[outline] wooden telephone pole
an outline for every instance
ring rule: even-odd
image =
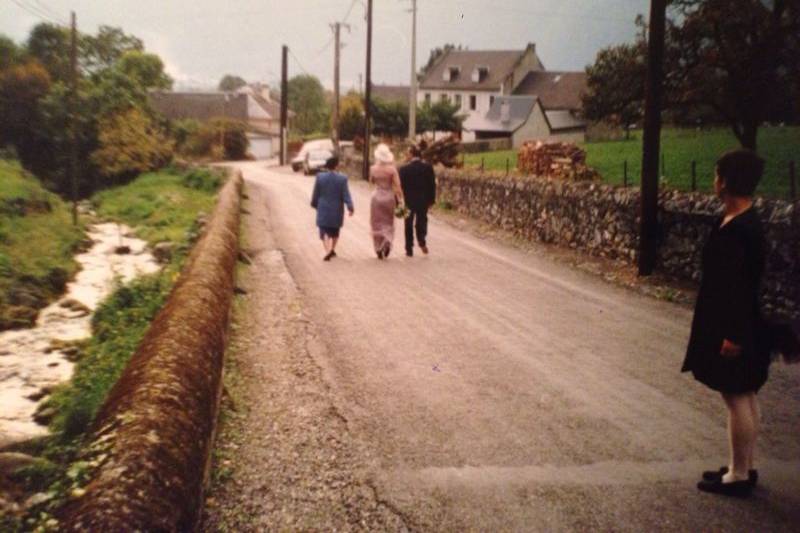
[[[339,127],[340,105],[340,53],[342,46],[340,39],[340,30],[343,25],[349,32],[350,26],[344,23],[336,22],[330,25],[334,32],[335,47],[334,58],[334,96],[333,129],[332,136],[336,152],[339,152]]]
[[[372,38],[372,14],[373,0],[368,0],[367,11],[367,39],[366,62],[365,85],[365,99],[364,103],[365,117],[362,176],[364,180],[368,180],[369,176],[371,139],[371,60]]]
[[[71,140],[70,161],[71,192],[72,200],[72,216],[73,226],[78,224],[78,150],[77,105],[77,83],[78,75],[77,52],[77,30],[76,15],[74,11],[71,14],[70,70],[70,77],[69,82],[70,88],[69,97],[70,119],[70,142]]]
[[[287,123],[288,101],[288,83],[287,79],[288,65],[288,46],[282,45],[282,68],[281,91],[280,116],[280,155],[279,160],[281,167],[287,163]]]
[[[416,113],[417,91],[416,57],[417,13],[417,0],[412,0],[412,29],[411,64],[411,75],[409,101],[409,131],[408,136],[410,141],[414,142],[416,135]]]
[[[663,91],[663,63],[666,16],[666,0],[651,0],[648,43],[648,56],[643,143],[641,188],[641,211],[640,244],[638,268],[639,275],[644,276],[652,274],[656,264],[658,239],[658,190],[662,95]]]

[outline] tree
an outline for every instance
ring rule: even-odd
[[[588,119],[594,121],[605,121],[623,127],[628,139],[631,125],[640,121],[643,115],[643,107],[645,87],[647,47],[644,41],[640,40],[633,44],[625,44],[609,47],[599,51],[594,64],[586,67],[588,89],[583,98],[583,115]]]
[[[408,131],[408,106],[405,102],[391,101],[387,102],[377,98],[372,101],[372,113],[373,127],[372,129],[375,134],[382,135],[389,137],[401,137],[406,135]]]
[[[726,119],[742,146],[756,150],[758,125],[767,120],[784,120],[799,111],[792,106],[791,88],[797,87],[800,65],[800,4],[795,0],[673,0],[679,24],[673,24],[668,31],[668,53],[673,59],[667,78],[675,87],[674,104],[685,106],[708,104]]]
[[[70,61],[69,57],[70,43],[69,33],[66,29],[47,23],[41,23],[34,27],[29,36],[26,47],[29,54],[40,62],[48,72],[54,81],[68,81],[70,74]]]
[[[457,104],[451,103],[447,101],[440,101],[429,106],[429,111],[431,118],[431,126],[434,131],[444,131],[453,132],[461,130],[465,115],[459,114],[460,108]],[[424,109],[429,104],[425,103],[423,106]]]
[[[49,74],[38,62],[32,61],[25,64],[11,67],[0,71],[0,146],[12,143],[17,144],[30,140],[30,126],[39,120],[38,106],[39,100],[48,93],[51,83]]]
[[[288,82],[288,105],[295,113],[292,126],[302,135],[328,130],[330,110],[325,98],[323,87],[315,76],[305,74],[293,77]]]
[[[346,140],[352,140],[358,136],[363,136],[364,128],[364,118],[363,99],[355,92],[349,92],[341,101],[340,106],[339,129],[339,139]]]
[[[173,143],[154,124],[144,113],[134,107],[127,111],[104,118],[99,123],[99,147],[91,154],[91,159],[102,175],[118,183],[128,181],[137,175],[160,167],[169,162],[172,156]]]
[[[97,36],[87,35],[81,35],[80,42],[80,53],[82,68],[91,73],[100,71],[111,67],[127,53],[132,52],[144,52],[143,42],[139,38],[124,33],[121,28],[106,26],[100,26]]]
[[[246,86],[247,82],[242,78],[238,76],[232,75],[225,75],[220,81],[218,87],[218,91],[235,91],[242,87]]]
[[[8,68],[20,62],[22,58],[23,52],[16,44],[14,41],[0,34],[0,71]]]
[[[145,89],[172,89],[173,80],[164,72],[164,65],[159,56],[141,51],[127,51],[118,59],[114,67],[125,76],[129,77],[135,85]]]

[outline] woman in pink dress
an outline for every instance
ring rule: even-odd
[[[387,145],[381,143],[376,147],[374,154],[376,162],[370,169],[370,181],[376,187],[371,200],[371,212],[370,217],[374,248],[378,258],[383,259],[389,257],[394,236],[394,221],[397,202],[403,203],[403,195],[398,172],[394,164],[394,157]]]

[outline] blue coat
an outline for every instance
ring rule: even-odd
[[[317,211],[316,223],[318,227],[337,228],[343,226],[344,206],[346,204],[349,211],[353,211],[354,207],[349,190],[347,177],[339,173],[325,170],[317,175],[312,195],[311,204]]]

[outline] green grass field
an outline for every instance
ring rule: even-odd
[[[27,326],[35,316],[35,311],[60,294],[67,279],[73,275],[77,268],[73,256],[84,236],[83,227],[72,225],[70,207],[57,196],[45,190],[36,179],[23,171],[17,162],[0,159],[0,328]]]
[[[698,131],[671,128],[662,132],[662,150],[663,158],[662,187],[691,190],[691,162],[696,160],[697,189],[701,191],[710,191],[713,181],[714,164],[718,156],[725,151],[740,145],[729,129],[717,129]],[[764,178],[759,186],[758,193],[765,196],[784,198],[789,197],[789,161],[796,160],[796,166],[800,167],[800,127],[772,128],[760,129],[758,140],[760,153],[767,161]],[[638,184],[641,170],[641,131],[633,132],[631,140],[587,143],[582,146],[587,152],[587,164],[600,172],[604,182],[617,185],[622,185],[624,161],[628,161],[628,184]],[[487,169],[505,171],[507,158],[513,170],[516,166],[516,150],[470,154],[465,157],[466,166],[480,166],[482,157]],[[800,189],[800,175],[797,179]]]

